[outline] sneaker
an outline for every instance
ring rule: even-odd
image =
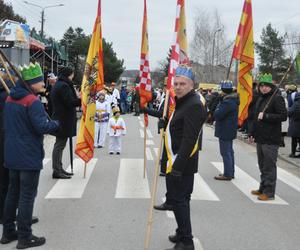
[[[265,194],[260,194],[257,198],[258,200],[265,201],[274,200],[275,199],[274,196],[269,196]]]
[[[29,239],[25,240],[19,240],[17,245],[16,248],[19,249],[24,249],[33,247],[40,246],[45,244],[46,240],[44,237],[39,237],[32,235]]]
[[[0,241],[1,244],[7,244],[18,239],[18,235],[17,232],[14,232],[8,235],[4,235],[3,233],[1,240]]]

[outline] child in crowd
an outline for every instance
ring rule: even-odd
[[[114,116],[110,118],[108,124],[108,133],[110,137],[109,148],[109,154],[114,154],[115,151],[118,156],[121,152],[121,136],[126,134],[126,126],[124,121],[123,118],[120,117],[120,110],[117,106],[112,109],[113,115]]]
[[[100,148],[104,147],[105,143],[108,122],[111,108],[109,103],[105,99],[105,92],[101,91],[97,93],[96,105],[95,124],[95,130],[94,147]]]

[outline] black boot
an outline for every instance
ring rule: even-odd
[[[53,172],[52,177],[54,179],[70,179],[71,177],[71,176],[63,174],[64,173],[57,173]]]
[[[173,243],[177,243],[180,242],[180,236],[176,233],[177,234],[168,236],[169,241]]]
[[[70,172],[68,172],[63,169],[62,168],[62,173],[65,175],[69,176],[73,176],[74,174]]]
[[[3,233],[1,240],[0,241],[1,244],[7,244],[18,239],[18,235],[17,232],[14,232],[8,235],[4,235]]]
[[[168,210],[172,211],[173,209],[172,205],[170,205],[165,202],[165,203],[160,204],[162,205],[156,205],[155,204],[154,209],[163,211]]]
[[[166,250],[193,250],[195,249],[193,244],[189,245],[185,245],[181,242],[177,243],[176,244],[173,248],[165,249]]]
[[[33,235],[28,239],[26,240],[19,240],[17,245],[16,248],[19,249],[24,249],[33,247],[40,246],[45,244],[46,240],[44,237],[37,237]]]

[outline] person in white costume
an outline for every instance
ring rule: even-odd
[[[97,93],[96,107],[95,120],[95,126],[94,145],[95,147],[100,148],[104,147],[106,137],[107,129],[110,113],[110,104],[105,99],[105,92],[101,91]]]
[[[113,113],[113,117],[110,118],[108,124],[108,133],[110,138],[109,143],[109,154],[115,154],[113,153],[120,154],[121,152],[121,136],[126,134],[126,127],[125,122],[121,116],[120,118],[120,110],[118,107],[114,107],[112,111]]]

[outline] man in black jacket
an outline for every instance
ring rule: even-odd
[[[52,105],[53,111],[52,118],[60,121],[60,129],[56,135],[56,139],[52,154],[52,164],[53,171],[52,178],[57,179],[70,179],[73,174],[68,172],[63,169],[62,164],[62,159],[63,151],[66,145],[68,138],[72,139],[71,138],[76,135],[76,124],[77,126],[76,107],[81,106],[81,100],[77,96],[72,82],[74,75],[73,69],[69,67],[65,67],[60,71],[58,80],[51,90],[51,95]]]
[[[258,199],[263,201],[272,200],[275,198],[275,193],[277,174],[277,168],[276,164],[279,146],[281,142],[281,123],[287,119],[287,112],[284,99],[278,92],[277,94],[278,88],[272,84],[272,75],[268,74],[263,74],[259,80],[259,91],[260,95],[258,99],[255,107],[253,127],[251,128],[250,135],[250,140],[253,141],[253,137],[257,145],[256,144],[257,150],[258,163],[261,174],[261,180],[259,189],[250,191],[254,195],[258,195]]]
[[[194,89],[195,85],[194,78],[194,74],[191,68],[181,64],[176,71],[176,75],[174,79],[174,84],[176,107],[169,121],[166,131],[165,141],[168,158],[167,174],[166,178],[168,189],[168,198],[172,205],[177,224],[176,234],[169,236],[169,240],[177,245],[170,249],[182,250],[193,250],[194,248],[190,216],[190,200],[194,182],[194,175],[198,170],[198,146],[199,136],[203,124],[206,118],[206,113],[198,95]]]

